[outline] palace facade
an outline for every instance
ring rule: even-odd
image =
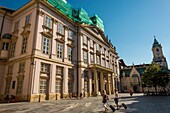
[[[0,97],[2,101],[6,95],[15,95],[19,101],[30,101],[57,100],[61,98],[67,98],[70,94],[75,93],[79,96],[82,91],[84,97],[91,96],[97,96],[104,88],[109,95],[114,93],[114,90],[119,88],[119,73],[118,54],[115,47],[104,33],[104,25],[102,20],[96,15],[89,17],[87,12],[81,8],[76,10],[65,0],[32,0],[15,11],[4,7],[0,7],[0,21],[1,25],[0,38]]]

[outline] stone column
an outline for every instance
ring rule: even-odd
[[[97,78],[98,80],[97,73],[97,72],[94,68],[94,91],[95,89],[94,93],[97,97],[98,91],[98,82]]]
[[[89,82],[89,86],[88,84],[89,88],[89,91],[88,92],[90,97],[92,94],[92,74],[90,70],[88,72]]]
[[[66,97],[68,94],[68,67],[64,67],[63,76],[63,97]]]
[[[100,82],[101,92],[100,92],[101,94],[104,88],[104,84],[103,75],[103,71],[101,71],[100,78]]]
[[[55,65],[52,64],[50,67],[50,74],[49,87],[49,94],[50,92],[49,96],[49,100],[55,100],[56,99],[55,96],[55,81],[56,77],[55,79],[56,72],[56,68]]]
[[[109,73],[107,79],[108,83],[107,81],[108,85],[108,94],[111,95],[111,90],[110,86],[111,80],[110,82],[111,78],[111,75]]]

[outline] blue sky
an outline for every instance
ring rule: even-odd
[[[163,48],[164,55],[167,59],[170,68],[170,65],[170,23],[170,0],[67,0],[74,8],[78,8],[82,7],[88,12],[89,16],[96,14],[104,21],[105,30],[105,34],[109,36],[113,44],[116,48],[120,58],[124,59],[124,60],[127,65],[131,65],[132,63],[137,64],[150,63],[153,57],[151,49],[154,39],[154,34],[157,39],[161,44]],[[3,6],[15,9],[19,8],[22,4],[27,3],[28,0],[0,0],[0,6]]]

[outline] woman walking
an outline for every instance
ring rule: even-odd
[[[107,103],[108,97],[105,90],[103,90],[102,93],[103,101],[102,99],[103,105],[104,109],[105,107],[105,112],[107,112],[108,108],[107,107]]]

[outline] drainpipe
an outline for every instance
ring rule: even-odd
[[[5,10],[5,15],[4,13],[3,18],[1,26],[0,35],[0,40],[1,38],[1,37],[3,29],[5,17],[7,13]]]

